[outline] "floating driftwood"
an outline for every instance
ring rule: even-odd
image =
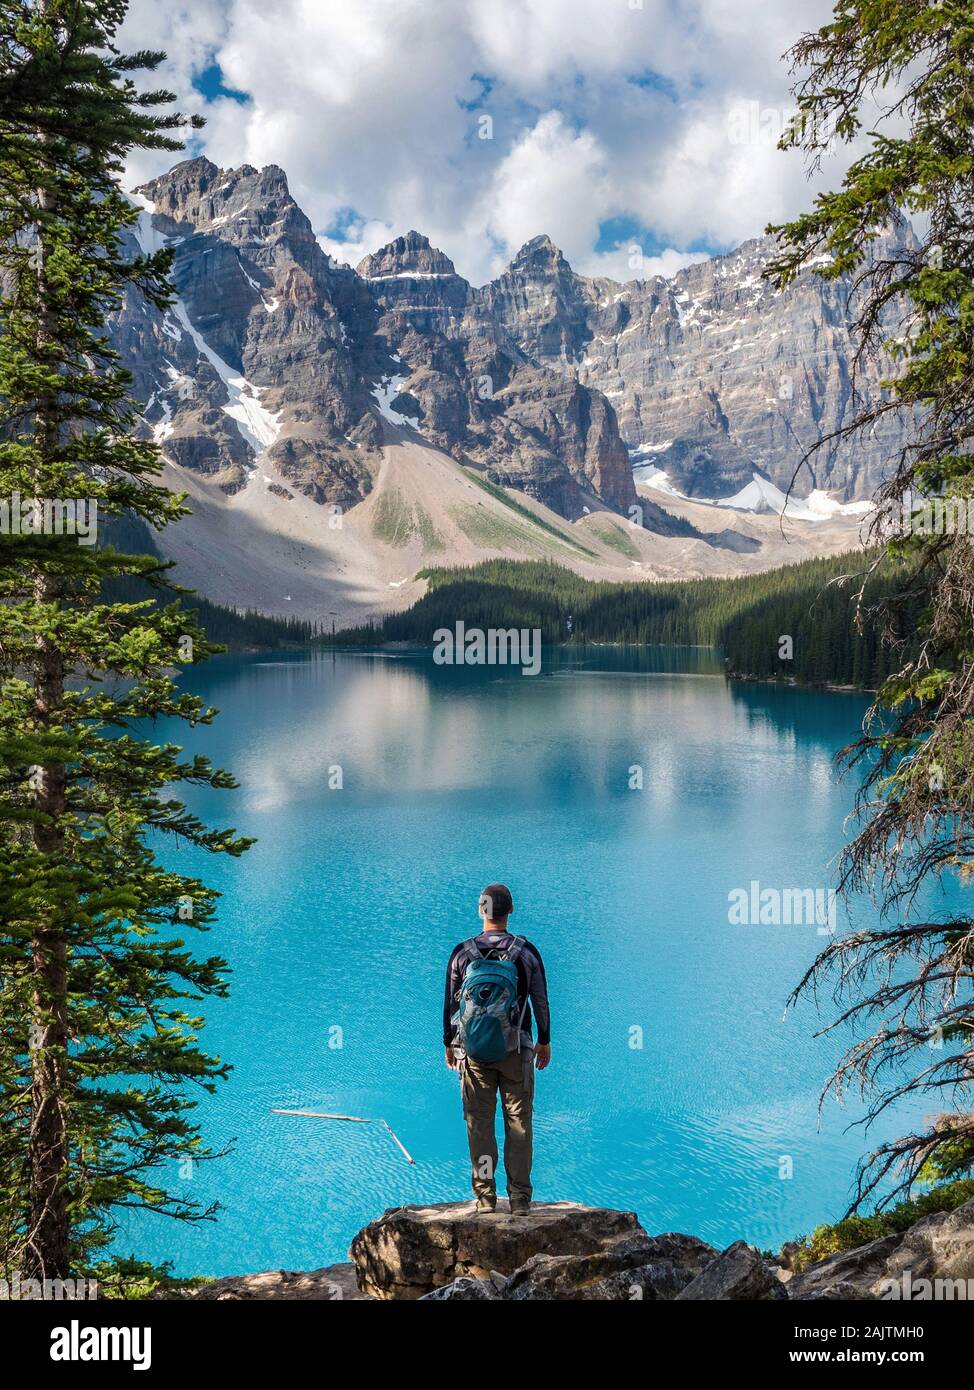
[[[359,1117],[335,1113],[317,1112],[301,1109],[293,1109],[273,1108],[271,1113],[365,1124],[379,1122],[387,1131],[408,1162],[415,1166],[415,1161],[406,1149],[389,1124],[381,1117]]]

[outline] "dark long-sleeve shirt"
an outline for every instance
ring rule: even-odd
[[[537,1022],[538,1043],[544,1045],[550,1043],[550,1017],[545,970],[540,952],[530,941],[526,940],[516,962],[518,977],[518,1009],[525,1005],[522,1030],[532,1037],[532,1008]],[[460,942],[453,950],[447,965],[443,1014],[443,1041],[445,1048],[454,1044],[455,1034],[452,1018],[458,1007],[457,996],[468,961],[463,952],[464,942]],[[505,932],[480,933],[477,939],[482,948],[495,949],[502,953],[510,947],[514,938],[513,933]]]

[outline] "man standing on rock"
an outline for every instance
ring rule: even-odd
[[[478,1213],[494,1213],[496,1206],[496,1170],[498,1154],[495,1132],[496,1097],[500,1090],[505,1132],[504,1159],[512,1215],[528,1214],[531,1205],[532,1125],[535,1068],[544,1070],[550,1062],[550,1021],[545,972],[540,952],[531,942],[508,931],[507,922],[515,907],[508,887],[495,882],[484,889],[479,902],[483,931],[454,948],[447,967],[443,1019],[443,1034],[447,1066],[458,1071],[472,1167],[472,1182]],[[532,1007],[538,1030],[537,1047],[532,1036]]]

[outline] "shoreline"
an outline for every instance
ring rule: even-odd
[[[432,653],[434,644],[407,640],[371,643],[340,642],[336,639],[326,639],[303,644],[289,644],[285,646],[263,647],[256,645],[228,649],[226,655],[255,654],[278,651],[361,653]],[[866,695],[875,696],[877,688],[830,681],[804,681],[784,675],[762,675],[723,669],[712,674],[722,674],[726,680],[750,684],[766,684],[804,690],[816,690],[831,693]],[[541,643],[541,650],[582,651],[589,648],[628,651],[647,651],[651,650],[711,652],[720,660],[720,649],[706,644],[617,642],[593,641],[579,642]]]

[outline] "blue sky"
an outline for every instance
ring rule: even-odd
[[[800,156],[778,152],[773,136],[792,108],[784,51],[805,31],[830,17],[828,0],[791,0],[783,7],[750,0],[440,0],[194,0],[133,0],[123,37],[129,43],[166,49],[164,74],[185,109],[202,112],[208,124],[193,146],[222,166],[279,164],[329,252],[350,263],[413,227],[428,234],[476,284],[495,274],[528,238],[547,232],[580,271],[625,279],[674,271],[695,258],[725,250],[807,205],[813,193]],[[151,154],[132,162],[132,182],[162,171],[169,159]],[[849,154],[839,150],[818,180],[834,184]]]
[[[203,97],[205,104],[224,99],[229,99],[240,105],[245,105],[251,100],[248,93],[227,86],[221,68],[215,58],[204,68],[193,75],[192,84],[196,92]]]

